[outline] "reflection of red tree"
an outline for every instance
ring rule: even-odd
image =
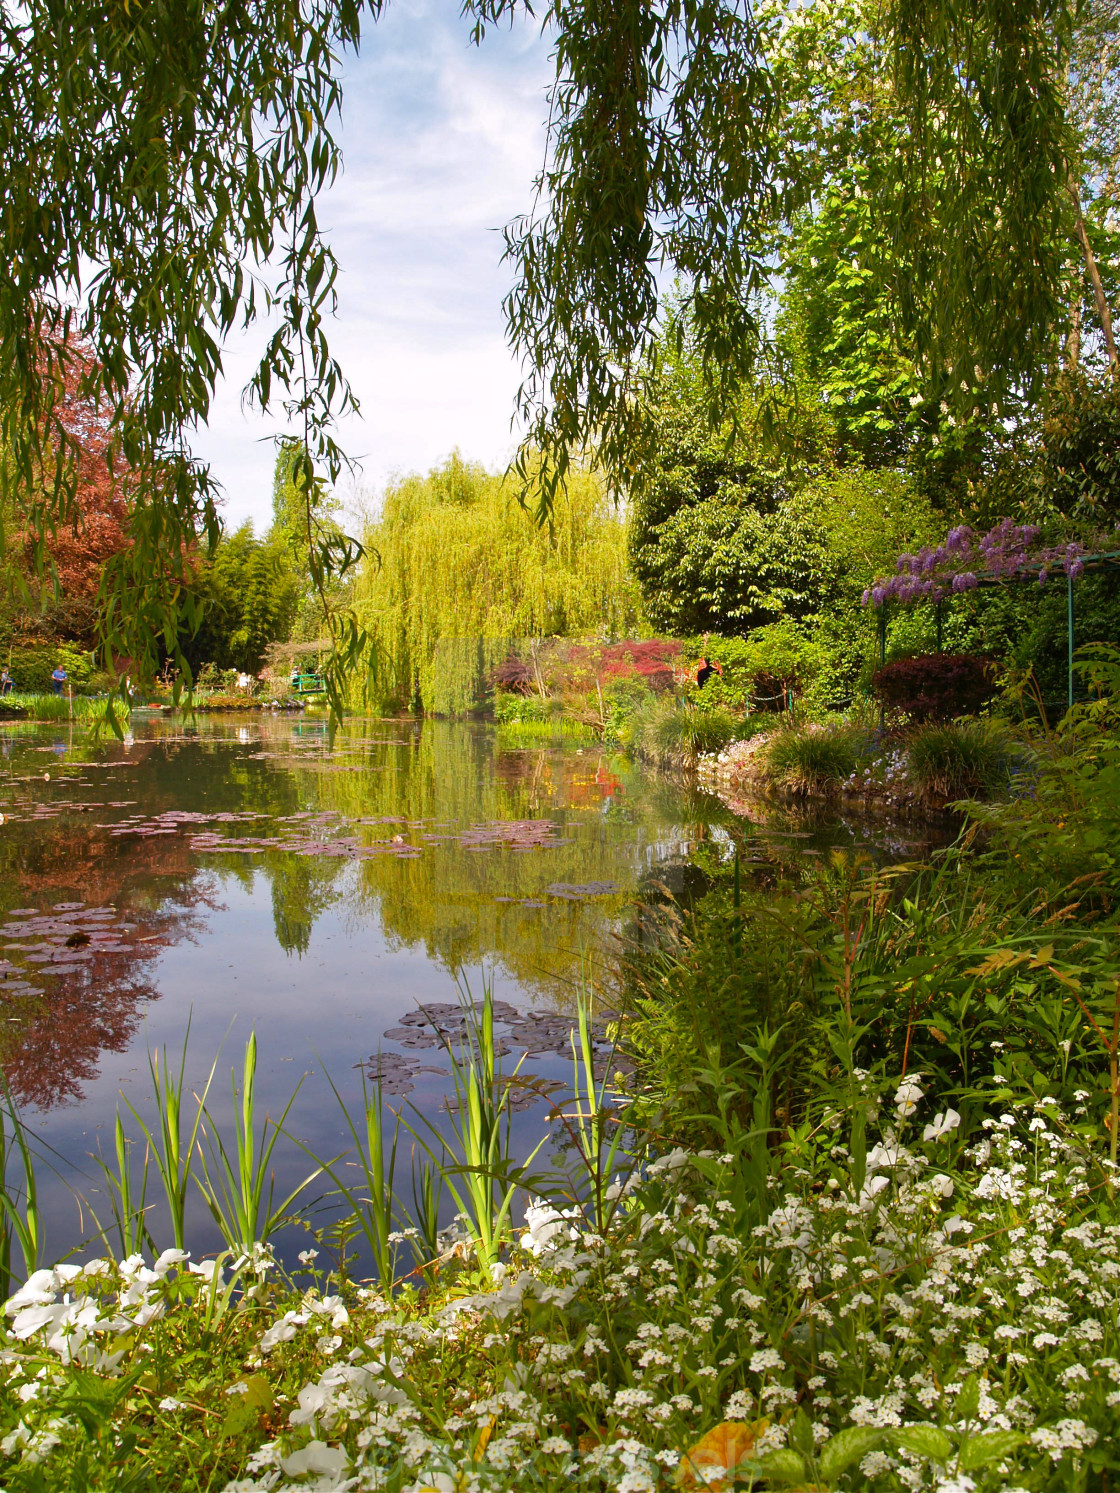
[[[574,807],[596,806],[622,790],[622,781],[599,763],[594,772],[570,772],[567,781],[567,798],[570,805]]]
[[[76,489],[71,520],[45,536],[45,548],[56,570],[62,595],[62,615],[51,619],[81,637],[88,633],[93,623],[93,606],[106,560],[126,547],[129,513],[127,484],[120,472],[110,470],[111,430],[109,414],[81,389],[95,363],[89,346],[74,339],[68,345],[61,396],[54,412],[58,425],[76,448]],[[35,536],[27,528],[19,538],[29,576]]]
[[[81,1098],[81,1085],[97,1076],[102,1051],[122,1052],[129,1046],[141,1019],[143,1004],[159,995],[136,966],[137,957],[146,961],[156,952],[153,945],[143,945],[141,954],[105,956],[79,970],[44,980],[44,995],[22,1005],[25,1015],[15,1045],[3,1055],[3,1070],[17,1102],[44,1110]]]
[[[210,883],[197,875],[191,848],[178,835],[141,840],[115,838],[94,825],[58,825],[14,866],[0,867],[9,886],[19,888],[18,901],[48,906],[64,897],[79,897],[89,905],[116,906],[137,928],[137,936],[118,951],[97,953],[88,963],[49,974],[30,968],[25,973],[44,993],[8,1002],[9,1018],[0,1047],[0,1064],[18,1102],[46,1109],[80,1099],[82,1084],[97,1076],[101,1052],[124,1052],[136,1033],[146,1002],[160,998],[145,970],[166,944],[187,937],[197,926],[196,909],[214,905]],[[142,903],[135,895],[143,887]]]

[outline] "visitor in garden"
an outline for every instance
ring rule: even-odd
[[[52,673],[51,677],[53,693],[60,696],[63,692],[63,686],[67,682],[68,676],[63,666],[59,664]]]
[[[722,668],[718,662],[711,661],[706,655],[700,659],[696,679],[698,688],[703,688],[714,672],[722,675]]]
[[[14,691],[14,682],[7,667],[5,667],[0,670],[0,696],[7,695]]]

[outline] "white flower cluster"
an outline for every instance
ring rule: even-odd
[[[159,1286],[172,1269],[188,1261],[185,1252],[173,1248],[163,1252],[149,1269],[139,1254],[118,1263],[100,1258],[81,1266],[64,1264],[34,1272],[6,1304],[4,1313],[12,1319],[9,1337],[21,1342],[36,1336],[64,1364],[76,1363],[103,1373],[113,1373],[123,1355],[108,1348],[113,1338],[146,1325],[164,1310],[163,1294],[151,1288]],[[187,1266],[199,1272],[205,1267]]]
[[[790,1172],[761,1224],[742,1212],[742,1184],[734,1157],[677,1150],[655,1161],[627,1196],[606,1239],[571,1211],[533,1203],[523,1244],[489,1290],[417,1303],[362,1290],[346,1300],[306,1293],[297,1307],[266,1318],[258,1343],[265,1370],[278,1372],[303,1326],[333,1328],[316,1346],[329,1362],[294,1395],[283,1432],[254,1453],[226,1493],[401,1489],[401,1493],[502,1493],[513,1487],[649,1493],[670,1487],[705,1433],[721,1423],[742,1435],[755,1456],[806,1469],[803,1483],[825,1482],[805,1459],[845,1444],[838,1433],[862,1437],[845,1486],[886,1490],[1059,1489],[1081,1485],[1096,1450],[1120,1442],[1120,1231],[1091,1201],[1087,1158],[1064,1135],[1065,1119],[1050,1102],[992,1118],[986,1140],[953,1156],[961,1116],[943,1107],[924,1127],[925,1082],[913,1076],[900,1084],[865,1158],[863,1190],[851,1184],[853,1160],[843,1129],[831,1130],[823,1171]],[[80,1273],[40,1273],[10,1305],[13,1345],[39,1338],[64,1367],[100,1336],[79,1314],[96,1298],[106,1324],[160,1305],[162,1257],[150,1270],[137,1260]],[[20,1388],[28,1413],[3,1449],[28,1460],[50,1456],[66,1432],[50,1382],[27,1372]],[[49,1307],[78,1308],[71,1317],[26,1317]]]

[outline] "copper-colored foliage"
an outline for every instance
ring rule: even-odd
[[[95,365],[90,347],[71,338],[64,361],[60,397],[54,411],[55,424],[76,449],[76,487],[71,519],[44,536],[47,554],[55,569],[69,624],[82,632],[91,604],[97,594],[105,562],[128,545],[129,503],[127,473],[111,461],[112,434],[109,411],[82,389]],[[28,526],[17,537],[11,553],[21,557],[29,575],[36,536]],[[45,473],[44,483],[53,480]]]
[[[710,1430],[682,1456],[679,1471],[679,1485],[687,1489],[703,1487],[717,1493],[729,1493],[731,1481],[717,1474],[716,1470],[731,1470],[752,1453],[757,1439],[769,1425],[768,1419],[755,1422],[725,1421]]]
[[[18,893],[18,905],[34,912],[8,914],[0,927],[0,1064],[18,1104],[45,1109],[80,1099],[82,1085],[98,1075],[101,1053],[126,1051],[135,1034],[147,1002],[160,996],[146,971],[161,949],[192,931],[195,908],[208,901],[207,883],[199,880],[190,851],[177,837],[131,844],[127,850],[101,826],[81,823],[55,826],[50,834],[35,839],[8,870]],[[142,881],[146,888],[145,905],[137,906],[128,891]],[[59,901],[79,889],[83,902]]]

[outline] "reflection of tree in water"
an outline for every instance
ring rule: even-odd
[[[0,997],[8,984],[31,985],[36,992],[17,990],[4,999],[5,1020],[0,1030],[0,1066],[18,1102],[44,1109],[79,1100],[82,1085],[96,1077],[102,1051],[123,1052],[134,1038],[145,1004],[160,995],[148,976],[148,968],[166,945],[189,936],[199,925],[197,909],[214,906],[214,883],[198,875],[188,848],[174,836],[137,842],[111,837],[105,828],[60,819],[29,834],[27,825],[14,825],[0,852],[0,878],[7,907],[33,906],[47,913],[58,903],[117,909],[115,917],[97,924],[76,913],[75,931],[129,927],[119,948],[88,955],[88,962],[65,966],[33,962],[18,948],[7,950],[17,980],[0,981]],[[19,939],[22,945],[39,938],[41,947],[65,948],[64,930],[48,937],[34,932]]]
[[[498,751],[492,731],[439,721],[426,721],[416,743],[374,759],[376,770],[324,775],[316,783],[316,801],[350,815],[398,815],[408,825],[463,827],[495,822],[547,819],[558,825],[561,843],[544,850],[523,851],[499,846],[467,851],[453,837],[412,860],[364,860],[358,868],[355,911],[375,905],[388,938],[403,945],[424,947],[430,956],[451,968],[494,959],[528,990],[559,999],[572,991],[585,967],[602,972],[613,963],[613,932],[632,885],[647,863],[660,859],[659,830],[675,821],[666,813],[663,826],[649,821],[647,836],[635,835],[633,814],[616,807],[628,801],[646,822],[642,775],[602,751]],[[619,894],[568,900],[547,895],[550,884],[584,885],[617,883]]]
[[[113,905],[142,926],[127,948],[50,976],[23,970],[43,995],[9,995],[0,1028],[0,1057],[21,1100],[43,1106],[71,1101],[97,1072],[100,1051],[123,1051],[133,1039],[145,1002],[158,996],[148,973],[152,953],[192,931],[192,909],[209,901],[212,885],[199,876],[189,829],[155,828],[152,819],[168,810],[207,815],[258,813],[274,819],[250,830],[266,836],[314,811],[337,811],[366,842],[396,831],[368,821],[393,817],[409,844],[443,824],[450,837],[412,858],[380,857],[358,863],[269,849],[260,854],[205,853],[205,862],[248,887],[264,876],[270,884],[276,940],[291,955],[307,951],[316,919],[338,898],[364,923],[374,910],[391,942],[421,947],[447,967],[496,960],[529,991],[560,995],[578,979],[582,965],[610,960],[613,930],[639,877],[671,849],[657,837],[688,818],[669,789],[651,813],[649,780],[600,752],[498,751],[491,731],[453,723],[357,722],[333,740],[310,723],[260,717],[235,742],[229,721],[207,722],[196,737],[171,722],[152,724],[126,758],[114,744],[83,745],[45,781],[29,751],[9,781],[21,821],[6,826],[0,845],[0,906],[50,908],[57,902]],[[496,843],[466,847],[458,835],[469,826],[528,820],[549,820],[563,843],[541,850]],[[616,895],[551,897],[549,885],[590,886],[619,885]],[[145,821],[124,835],[110,832],[129,817]]]
[[[285,953],[302,955],[307,952],[315,920],[337,900],[338,893],[333,886],[341,873],[337,862],[285,854],[267,857],[264,868],[270,879],[274,926],[277,940]]]
[[[135,1035],[145,1003],[158,998],[159,993],[146,977],[146,965],[159,951],[159,944],[148,943],[130,949],[127,955],[102,956],[96,964],[43,979],[43,994],[17,1003],[23,1014],[15,1035],[10,1027],[0,1046],[0,1065],[18,1102],[45,1110],[80,1099],[82,1085],[97,1076],[102,1052],[125,1052]]]

